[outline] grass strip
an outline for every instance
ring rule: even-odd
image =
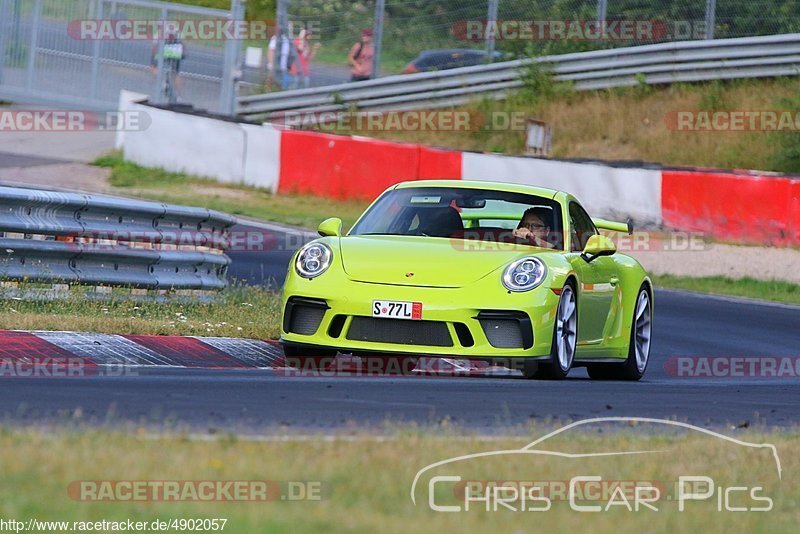
[[[751,278],[734,279],[720,276],[700,277],[690,277],[670,275],[656,275],[651,277],[655,285],[659,287],[719,295],[748,298],[790,304],[800,305],[800,285],[778,280],[758,280]]]
[[[355,200],[345,201],[302,195],[273,194],[267,190],[234,184],[222,184],[213,180],[181,173],[175,173],[156,168],[148,168],[124,161],[120,153],[116,152],[96,159],[94,165],[111,169],[110,183],[119,194],[171,203],[204,207],[236,215],[246,216],[315,230],[323,220],[333,216],[341,217],[346,228],[350,228],[369,203]]]
[[[115,334],[174,335],[217,336],[262,339],[277,338],[279,334],[280,301],[278,293],[254,287],[231,287],[222,291],[214,302],[178,300],[164,302],[142,301],[114,296],[107,300],[89,300],[77,293],[70,294],[66,299],[54,301],[34,301],[15,299],[5,302],[0,313],[0,328],[12,330],[57,330]]]
[[[75,521],[227,518],[226,532],[373,532],[446,531],[473,532],[530,530],[532,520],[540,531],[618,532],[622,523],[626,531],[797,532],[797,496],[800,492],[800,440],[795,433],[758,434],[752,431],[736,432],[736,438],[751,442],[775,444],[783,466],[783,479],[779,480],[771,450],[746,448],[711,436],[632,428],[616,431],[568,432],[569,436],[552,438],[544,449],[572,453],[619,451],[659,451],[651,454],[576,458],[523,454],[490,456],[446,465],[424,473],[416,490],[416,506],[409,497],[416,472],[435,462],[457,456],[490,451],[517,450],[553,428],[544,425],[527,428],[524,437],[505,438],[493,428],[493,440],[461,435],[446,429],[399,428],[384,430],[383,440],[357,432],[331,439],[246,440],[231,434],[207,440],[180,433],[152,436],[143,428],[128,433],[79,427],[75,430],[3,428],[0,432],[0,448],[14,453],[0,456],[0,496],[6,518]],[[307,499],[277,498],[269,502],[139,502],[128,499],[92,501],[102,485],[80,494],[80,481],[229,481],[275,481],[285,496],[290,481]],[[545,484],[552,498],[549,511],[510,511],[501,505],[487,512],[485,501],[472,501],[469,511],[454,513],[433,512],[428,505],[428,485],[433,475],[461,476],[463,481],[504,481],[522,488],[526,482]],[[755,494],[773,499],[772,511],[756,513],[718,511],[717,493],[703,501],[689,501],[680,513],[674,487],[681,476],[709,476],[724,497],[726,487],[761,487]],[[605,484],[592,494],[584,484],[576,485],[575,504],[607,506],[615,483],[654,482],[664,490],[656,511],[643,507],[629,511],[616,496],[617,505],[599,513],[582,513],[571,509],[568,496],[562,492],[574,476],[600,476]],[[435,484],[434,501],[440,505],[466,505],[454,482],[442,481]],[[730,506],[761,507],[766,503],[749,499],[749,490],[732,492]],[[527,501],[526,507],[542,508],[542,501]],[[65,414],[73,424],[86,416]]]

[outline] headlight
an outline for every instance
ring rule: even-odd
[[[333,255],[331,249],[326,245],[322,243],[310,243],[303,247],[298,254],[295,266],[297,273],[304,278],[312,279],[324,273],[330,266]]]
[[[546,267],[542,261],[535,257],[527,257],[516,261],[510,264],[505,270],[503,274],[503,284],[508,290],[516,292],[522,292],[531,290],[540,285],[544,279],[547,271]]]

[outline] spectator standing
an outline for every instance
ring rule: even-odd
[[[373,33],[372,29],[363,29],[360,42],[354,44],[348,57],[348,63],[351,67],[351,81],[364,81],[370,79],[373,74],[373,62],[374,56]]]
[[[310,87],[310,64],[320,46],[320,43],[311,43],[312,32],[303,28],[294,43],[297,54],[297,60],[292,66],[292,74],[297,77],[299,83],[299,87],[304,88]]]
[[[164,88],[163,86],[164,95],[170,104],[177,102],[182,85],[182,79],[180,75],[181,61],[186,58],[185,47],[177,31],[169,28],[166,33],[163,48],[163,65],[165,73]],[[151,54],[151,72],[157,73],[159,58],[159,50],[160,46],[156,35],[156,39],[153,44]]]
[[[280,61],[278,74],[282,90],[286,90],[292,88],[296,83],[296,77],[291,74],[293,65],[297,59],[296,50],[290,38],[286,34],[281,34],[280,39]],[[269,72],[274,72],[276,53],[277,53],[280,30],[270,40],[268,48],[268,68]],[[289,35],[293,34],[291,24],[289,27]]]

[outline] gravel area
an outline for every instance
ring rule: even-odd
[[[641,262],[644,267],[654,274],[669,274],[681,276],[699,277],[716,275],[737,278],[749,277],[764,280],[776,279],[800,284],[800,250],[789,248],[743,246],[709,243],[701,250],[643,251],[627,252]]]
[[[110,170],[78,163],[60,163],[35,166],[0,168],[0,184],[12,186],[27,186],[48,189],[60,189],[85,192],[104,193],[108,194],[113,193],[114,189],[109,183]]]
[[[0,151],[20,155],[66,161],[89,163],[101,155],[114,149],[115,145],[116,131],[110,130],[70,131],[14,131],[6,130],[0,131]],[[9,109],[51,111],[48,107],[25,105],[15,105]]]

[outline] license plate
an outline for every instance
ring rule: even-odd
[[[372,316],[378,318],[386,318],[410,320],[422,320],[422,302],[384,301],[374,300],[373,305]]]

